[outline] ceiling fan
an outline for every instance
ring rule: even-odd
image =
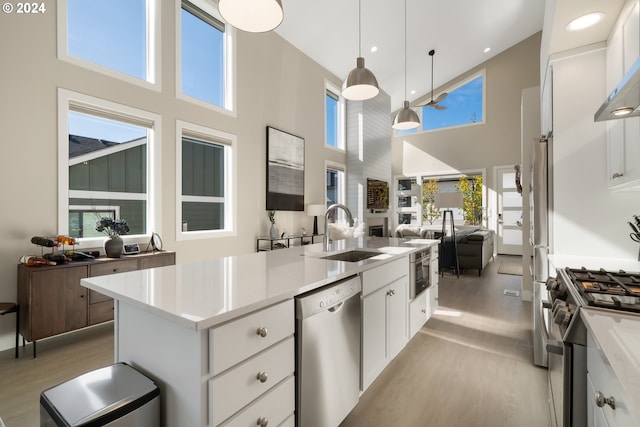
[[[425,103],[419,104],[416,106],[420,107],[425,106],[434,108],[438,110],[443,110],[447,108],[444,106],[438,103],[442,101],[449,95],[445,92],[441,93],[434,101],[433,94],[433,64],[434,60],[433,58],[435,54],[435,50],[431,49],[428,53],[431,58],[432,67],[431,68],[431,100]]]

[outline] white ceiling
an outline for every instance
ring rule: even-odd
[[[429,49],[435,49],[434,66],[434,88],[438,87],[543,29],[546,0],[407,0],[407,91],[405,97],[404,60],[404,0],[362,0],[362,55],[365,59],[365,65],[375,74],[381,88],[391,96],[391,110],[400,108],[404,99],[413,101],[431,93],[431,59],[428,55]],[[283,0],[285,19],[276,32],[342,80],[355,67],[358,54],[358,0]],[[548,20],[550,53],[598,41],[605,40],[624,0],[547,0],[547,13],[554,18]],[[606,21],[588,32],[567,34],[564,27],[569,20],[587,12],[597,10],[607,12]],[[370,53],[371,46],[378,46],[377,52]],[[486,47],[492,48],[487,54],[483,52]]]

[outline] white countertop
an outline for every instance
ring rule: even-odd
[[[593,337],[598,347],[598,350],[608,362],[622,385],[630,401],[627,405],[630,411],[634,413],[635,417],[640,419],[640,316],[614,311],[607,311],[588,307],[581,310],[581,316],[587,328]]]
[[[334,241],[329,252],[323,252],[321,243],[273,251],[226,257],[138,271],[82,279],[82,285],[115,299],[151,312],[194,330],[203,330],[237,317],[356,274],[375,266],[429,246],[438,244],[439,240],[422,239],[419,245],[404,238],[364,238]],[[380,255],[357,262],[332,261],[318,258],[331,254],[359,248],[380,251]]]
[[[551,254],[547,257],[555,269],[568,267],[573,268],[579,268],[584,267],[588,269],[598,269],[602,268],[615,271],[622,270],[629,272],[640,272],[640,262],[632,259],[626,259],[599,257],[589,257],[560,254]]]

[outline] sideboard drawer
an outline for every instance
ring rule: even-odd
[[[286,301],[257,312],[210,330],[210,352],[211,356],[210,367],[212,374],[216,375],[245,359],[259,352],[289,336],[294,334],[295,324],[293,298]]]
[[[112,320],[114,319],[114,301],[111,299],[106,301],[98,303],[90,304],[88,311],[88,324],[92,325]]]
[[[124,272],[134,271],[138,270],[138,263],[137,259],[129,259],[127,260],[123,260],[113,261],[106,263],[101,263],[91,264],[89,273],[90,277],[94,277],[99,276]]]
[[[230,417],[245,406],[287,377],[293,375],[295,367],[294,356],[295,351],[294,344],[294,337],[290,338],[209,381],[212,410],[212,425],[216,426]],[[266,374],[265,380],[258,379],[260,374]]]
[[[220,426],[223,427],[237,427],[256,426],[259,419],[264,419],[268,420],[268,425],[278,426],[295,412],[295,383],[293,375],[278,385],[261,397],[255,402],[240,412],[231,419]]]

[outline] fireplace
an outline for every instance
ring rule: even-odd
[[[383,237],[384,235],[384,227],[381,225],[372,225],[374,226],[369,226],[369,231],[368,236]]]

